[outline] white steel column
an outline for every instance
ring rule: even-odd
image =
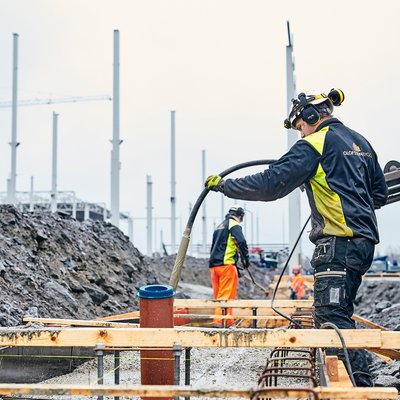
[[[52,147],[52,176],[51,197],[51,211],[56,213],[57,209],[57,166],[58,132],[58,115],[53,111],[53,132],[52,136],[53,140]]]
[[[30,181],[30,187],[29,204],[29,211],[32,212],[34,211],[34,178],[32,175]]]
[[[290,252],[293,248],[301,229],[300,222],[300,189],[296,188],[289,196],[289,250]],[[287,68],[286,66],[287,78],[287,112],[288,114],[292,104],[291,99],[296,97],[295,67],[293,57],[293,38],[291,34],[289,21],[287,21],[288,37],[288,44],[286,47],[286,60]],[[301,259],[301,240],[300,240],[295,251],[294,252],[289,264],[289,268],[288,273],[291,274],[294,265],[300,265]],[[297,132],[291,129],[288,132],[288,148],[289,150],[298,139]]]
[[[193,229],[190,236],[189,249],[189,255],[194,256],[196,256],[193,253],[193,242],[194,244]],[[188,218],[189,218],[192,212],[193,207],[191,202],[189,202],[188,213]]]
[[[153,221],[152,212],[152,180],[150,175],[147,175],[147,254],[150,258],[152,255],[152,225]]]
[[[15,33],[13,35],[13,58],[12,81],[12,132],[10,145],[11,147],[11,170],[7,196],[9,204],[16,204],[16,180],[17,172],[16,174],[17,154],[17,147],[20,145],[17,141],[17,96],[18,74],[18,39],[19,35]]]
[[[73,195],[72,212],[72,216],[75,220],[76,218],[77,208],[76,199],[76,195],[74,191]]]
[[[203,254],[206,253],[207,233],[207,222],[206,203],[206,199],[203,200],[202,208],[203,212],[202,219],[202,250]],[[202,149],[202,185],[203,185],[206,179],[206,151]]]
[[[176,191],[176,179],[175,162],[176,158],[175,153],[175,111],[173,110],[169,113],[171,113],[171,199],[170,197],[171,204],[171,254],[175,254],[176,250]]]
[[[129,216],[128,219],[128,235],[130,239],[130,240],[133,244],[133,218]]]
[[[114,29],[113,75],[113,132],[111,158],[111,223],[119,228],[120,210],[119,198],[120,184],[120,149],[119,147],[122,142],[120,139],[120,120],[119,95],[120,97],[119,88],[119,72],[120,60],[119,31]]]

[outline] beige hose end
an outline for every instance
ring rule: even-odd
[[[177,255],[175,263],[170,279],[169,284],[173,287],[174,291],[176,291],[180,278],[183,265],[186,255],[190,240],[190,230],[186,229],[183,234],[180,245]]]

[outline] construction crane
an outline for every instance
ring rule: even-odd
[[[100,101],[105,101],[103,100],[111,101],[113,97],[105,95],[101,95],[97,96],[80,96],[60,98],[38,99],[22,100],[17,103],[18,107],[23,106],[40,105],[44,105],[62,103],[77,102]],[[12,107],[12,102],[0,102],[0,108],[7,108]]]

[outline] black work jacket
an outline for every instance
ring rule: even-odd
[[[370,144],[362,135],[347,127],[336,118],[330,118],[319,125],[316,132],[295,143],[289,151],[264,172],[238,179],[226,179],[223,193],[230,198],[248,200],[271,201],[285,196],[296,188],[304,184],[311,209],[311,217],[312,228],[309,239],[314,243],[319,239],[326,236],[363,237],[371,240],[375,243],[380,242],[374,208],[378,208],[386,203],[388,194],[387,186],[375,152]]]
[[[249,260],[247,243],[243,234],[242,229],[238,221],[237,221],[228,214],[223,222],[218,225],[214,232],[209,262],[209,267],[220,266],[230,264],[237,265],[238,257],[239,259],[239,252],[243,257],[242,261],[248,264]]]

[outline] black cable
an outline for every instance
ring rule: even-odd
[[[354,379],[353,372],[351,367],[350,360],[347,348],[344,339],[340,330],[336,325],[330,322],[326,322],[320,325],[322,329],[329,328],[331,328],[335,330],[339,337],[342,345],[345,361],[347,370],[351,381],[354,387],[356,387],[357,386]]]
[[[303,327],[297,322],[290,317],[277,310],[274,306],[274,302],[275,298],[280,282],[287,267],[295,249],[311,217],[311,214],[306,221],[298,236],[298,237],[293,247],[283,268],[274,289],[271,300],[271,306],[272,310],[276,312],[279,315],[283,317],[294,324],[299,328],[302,329]]]

